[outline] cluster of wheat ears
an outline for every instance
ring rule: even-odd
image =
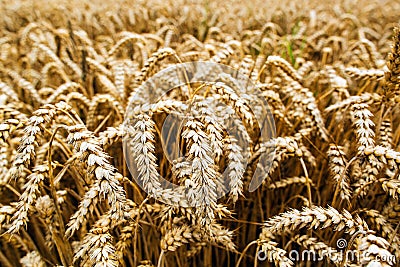
[[[400,140],[400,30],[398,17],[400,4],[395,1],[339,1],[333,5],[296,1],[243,3],[246,1],[151,1],[106,3],[73,0],[70,4],[18,1],[1,4],[0,37],[0,266],[349,266],[395,266],[400,258]],[[150,104],[151,93],[144,84],[156,74],[176,63],[200,61],[230,66],[255,86],[245,92],[236,89],[237,79],[229,74],[219,75],[215,67],[204,71],[206,76],[216,75],[216,83],[184,84],[175,88],[169,88],[176,77],[167,71],[158,81],[156,90],[169,92]],[[184,114],[190,107],[197,116],[188,116],[179,129],[170,130],[179,145],[171,151],[178,157],[172,160],[166,155],[163,123],[170,114]],[[262,96],[268,103],[275,133],[268,141],[261,138],[255,96]],[[316,252],[318,259],[294,260],[290,252]],[[252,193],[247,190],[257,168],[263,184]],[[160,177],[181,187],[175,192],[165,189]],[[267,169],[259,159],[267,152],[269,156]],[[360,257],[343,257],[349,251],[357,252]],[[134,173],[129,171],[128,164],[136,165]]]

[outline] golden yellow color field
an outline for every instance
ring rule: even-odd
[[[394,1],[282,1],[193,1],[185,0],[115,1],[1,1],[0,13],[0,267],[79,266],[239,266],[361,266],[376,267],[399,266],[400,256],[400,114],[400,1]]]

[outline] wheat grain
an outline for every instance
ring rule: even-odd
[[[359,241],[357,249],[361,252],[369,252],[367,253],[362,253],[363,257],[361,260],[361,264],[366,265],[367,263],[370,267],[374,263],[380,266],[391,266],[394,264],[392,254],[387,250],[389,247],[389,243],[385,239],[378,237],[371,233],[368,234]],[[379,260],[375,260],[378,258],[379,256]]]

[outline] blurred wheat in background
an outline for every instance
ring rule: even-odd
[[[396,1],[337,1],[331,4],[314,1],[176,1],[119,1],[111,4],[104,1],[20,1],[1,2],[0,42],[0,266],[22,266],[398,266],[394,259],[400,260],[400,127],[400,29],[399,25],[400,3]],[[253,89],[245,93],[233,89],[237,85],[230,75],[217,77],[220,82],[179,86],[154,103],[145,103],[150,93],[144,86],[155,74],[176,64],[200,61],[230,66],[253,84]],[[198,116],[189,117],[179,130],[167,132],[167,136],[176,136],[181,149],[172,153],[180,157],[170,161],[164,150],[165,136],[161,129],[168,114],[185,114],[188,101]],[[267,101],[273,115],[275,135],[269,140],[260,139],[256,116],[260,111],[253,101],[257,93]],[[253,192],[248,190],[252,176],[271,145],[275,148],[269,167],[261,170],[262,185]],[[159,176],[187,190],[176,197],[164,188]],[[319,259],[292,259],[292,252],[313,251]],[[169,89],[174,82],[174,74],[161,76],[160,90]],[[233,136],[224,128],[229,120],[237,136]],[[349,251],[357,252],[357,258],[339,257]],[[137,163],[136,172],[130,172],[126,164]],[[243,140],[249,146],[244,151],[238,144]],[[207,75],[215,75],[216,69],[209,69]],[[124,158],[124,148],[132,158]],[[217,102],[224,103],[226,108],[219,108]],[[133,122],[124,126],[126,117]],[[225,171],[229,180],[222,179]]]

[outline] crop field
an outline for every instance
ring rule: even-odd
[[[356,266],[379,267],[399,266],[400,254],[400,51],[400,1],[307,1],[170,0],[94,1],[34,1],[18,0],[0,2],[0,266],[11,267],[78,266],[145,267],[277,266],[281,267]]]

